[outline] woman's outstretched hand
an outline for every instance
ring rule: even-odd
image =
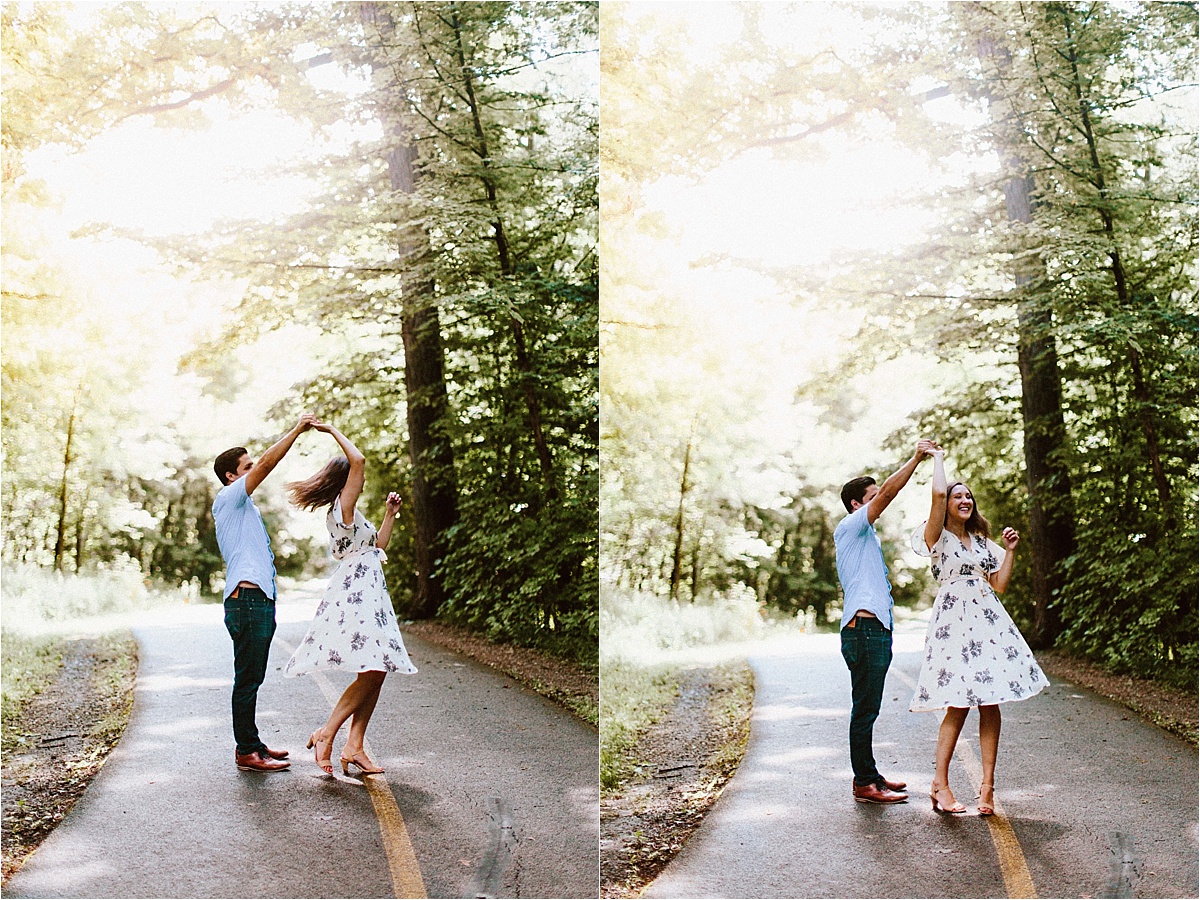
[[[317,430],[326,433],[330,433],[333,427],[323,422],[314,422],[312,427]]]
[[[1020,537],[1017,531],[1010,527],[1006,527],[1003,531],[1001,536],[1005,549],[1009,551],[1014,550],[1019,542]]]
[[[402,503],[402,499],[400,494],[395,492],[390,492],[386,499],[386,513],[393,516],[398,513]]]

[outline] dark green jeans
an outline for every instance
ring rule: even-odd
[[[850,754],[855,784],[861,786],[877,782],[880,778],[873,753],[873,727],[880,710],[886,675],[892,659],[892,634],[878,619],[858,618],[853,628],[847,627],[841,630],[841,643],[842,655],[851,673],[852,689],[852,708],[849,732]]]
[[[259,589],[242,587],[238,589],[238,597],[224,599],[225,625],[233,641],[234,651],[234,682],[232,694],[232,721],[237,753],[242,755],[265,750],[267,746],[260,740],[255,718],[257,693],[266,675],[270,645],[276,629],[275,602]]]

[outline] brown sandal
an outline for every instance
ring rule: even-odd
[[[930,793],[930,797],[932,805],[934,811],[940,814],[960,814],[966,812],[966,807],[957,801],[951,806],[943,806],[937,798],[937,795],[943,792],[948,792],[953,800],[953,795],[948,786],[941,788],[933,788]]]
[[[349,766],[353,765],[357,767],[362,775],[380,774],[384,773],[384,769],[374,766],[365,755],[354,754],[350,757],[342,756],[340,760],[344,775],[349,775]],[[365,760],[366,764],[362,761]]]

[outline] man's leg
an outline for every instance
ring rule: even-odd
[[[873,754],[873,726],[879,714],[886,675],[892,656],[891,633],[875,620],[858,619],[855,628],[842,629],[842,653],[850,670],[852,683],[852,708],[849,733],[851,762],[856,786],[863,786],[876,783],[881,779]]]
[[[234,684],[232,694],[232,716],[237,755],[265,752],[266,746],[260,739],[256,724],[256,708],[257,692],[266,675],[270,644],[276,628],[274,604],[260,592],[242,589],[240,598],[225,600],[225,622],[234,644]]]

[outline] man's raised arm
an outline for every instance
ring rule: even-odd
[[[291,448],[298,436],[313,427],[317,422],[316,416],[310,413],[304,413],[294,427],[278,441],[266,450],[246,475],[245,489],[247,494],[251,494],[266,478]]]
[[[906,484],[921,461],[932,453],[937,444],[929,440],[920,440],[914,454],[904,465],[885,480],[874,497],[869,501],[867,517],[869,522],[873,524]]]

